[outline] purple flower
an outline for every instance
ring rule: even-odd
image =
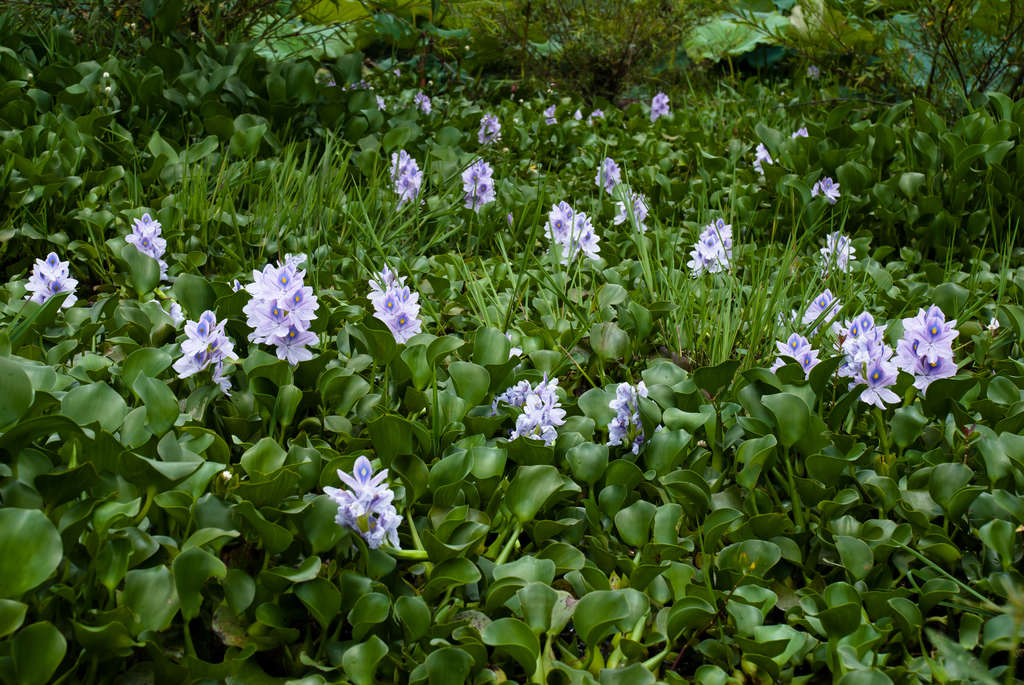
[[[588,117],[588,124],[593,125],[595,119],[604,119],[604,112],[600,109],[594,109]]]
[[[133,245],[142,253],[153,258],[158,262],[161,280],[166,278],[168,266],[162,257],[166,249],[166,241],[161,234],[161,224],[147,213],[142,218],[133,220],[132,233],[125,237],[125,241]]]
[[[578,109],[574,112],[573,118],[577,121],[582,120],[583,116],[581,111],[582,110]]]
[[[611,194],[617,184],[621,183],[621,170],[612,158],[605,158],[599,166],[597,172],[595,179],[595,183],[599,188],[603,188],[607,193]]]
[[[424,114],[430,114],[432,110],[432,104],[430,98],[425,94],[419,91],[414,97],[414,105],[418,107]]]
[[[488,112],[482,118],[478,135],[478,140],[480,144],[490,144],[501,139],[501,126],[499,121],[496,116]]]
[[[26,285],[26,290],[32,293],[25,298],[34,302],[42,304],[58,293],[69,293],[60,308],[69,308],[78,300],[74,291],[79,281],[69,276],[69,261],[61,261],[54,251],[47,255],[46,260],[36,259],[32,272]]]
[[[561,251],[561,264],[567,264],[572,259],[582,254],[591,259],[597,259],[600,249],[598,245],[599,239],[588,216],[584,213],[575,211],[565,201],[552,206],[544,231],[552,243],[559,246]]]
[[[384,112],[385,110],[385,100],[379,95],[376,96],[376,103],[378,107],[379,111]]]
[[[773,160],[769,152],[762,142],[757,145],[755,153],[755,159],[753,166],[759,174],[763,175],[764,173],[762,164],[766,162],[769,166],[773,164]]]
[[[894,403],[899,401],[899,397],[888,388],[896,383],[898,368],[892,360],[893,350],[884,340],[885,325],[877,325],[871,313],[863,312],[846,323],[846,335],[841,344],[841,348],[845,354],[844,362],[837,372],[839,376],[851,378],[850,389],[861,383],[868,386],[860,396],[860,401],[885,409],[885,403]]]
[[[818,66],[814,65],[809,65],[806,71],[807,77],[816,80],[820,78],[820,70]]]
[[[802,127],[795,131],[791,134],[791,138],[794,139],[801,137],[809,137],[809,133],[807,127]]]
[[[733,241],[731,225],[725,223],[723,219],[719,218],[704,228],[690,253],[691,257],[687,264],[693,276],[698,278],[703,272],[716,273],[731,268],[731,262]]]
[[[556,105],[551,105],[542,112],[545,117],[545,123],[548,125],[552,125],[557,124],[557,120],[555,116]]]
[[[630,213],[635,220],[635,224],[639,233],[643,233],[647,230],[644,221],[648,214],[648,209],[646,199],[642,194],[636,193],[630,190],[628,193],[630,200],[631,207],[627,207],[626,203],[622,201],[616,202],[617,214],[613,220],[614,225],[618,225],[630,220]]]
[[[823,276],[827,276],[833,267],[842,272],[849,272],[851,268],[851,262],[856,260],[855,251],[849,238],[839,232],[833,232],[826,237],[826,246],[820,249],[821,259],[821,272]]]
[[[819,352],[812,347],[807,339],[797,333],[792,333],[786,342],[776,341],[778,354],[796,360],[804,370],[805,377],[809,377],[810,372],[819,362]],[[785,364],[781,358],[777,358],[770,371],[775,372]]]
[[[897,367],[915,376],[914,386],[924,392],[933,380],[953,376],[957,370],[951,343],[960,334],[955,328],[956,320],[946,322],[944,312],[937,306],[933,305],[926,311],[920,308],[917,317],[903,319],[904,333],[897,346]]]
[[[830,325],[837,316],[841,307],[840,299],[834,297],[828,288],[809,303],[801,319],[801,323],[805,326],[815,324],[811,331],[812,336],[817,330],[819,325]],[[833,324],[834,333],[838,331],[837,325]]]
[[[217,322],[214,311],[206,310],[197,321],[187,321],[184,328],[186,340],[181,343],[182,356],[172,365],[180,378],[189,377],[209,367],[213,369],[212,380],[219,385],[224,393],[230,395],[231,384],[224,372],[224,359],[238,360],[233,350],[233,343],[226,335],[224,331],[226,320]]]
[[[185,321],[185,319],[181,305],[174,301],[169,301],[169,306],[167,310],[165,310],[167,314],[172,321],[175,327],[176,327]]]
[[[371,550],[379,548],[386,540],[394,549],[399,549],[398,527],[401,521],[393,504],[394,494],[386,483],[388,472],[387,468],[374,475],[369,459],[361,455],[355,462],[352,475],[337,471],[339,477],[348,490],[326,486],[323,491],[338,507],[335,522],[352,530],[364,538]]]
[[[423,174],[415,160],[404,149],[392,154],[390,175],[395,192],[399,195],[399,207],[406,202],[414,201],[418,195],[422,186]]]
[[[485,160],[477,160],[464,171],[462,175],[465,205],[469,209],[479,212],[480,208],[494,201],[496,197],[493,182],[493,170]]]
[[[633,454],[638,454],[645,437],[639,411],[639,399],[648,397],[648,392],[646,384],[642,381],[635,386],[628,383],[620,383],[616,390],[616,397],[609,402],[609,407],[617,413],[609,424],[608,446],[616,446],[624,444],[630,444],[630,449]]]
[[[829,177],[824,177],[813,185],[811,193],[812,198],[818,196],[819,194],[824,195],[830,204],[835,204],[840,196],[839,190],[840,184],[836,183]]]
[[[374,317],[383,322],[392,333],[397,343],[403,344],[422,330],[422,322],[419,317],[420,309],[418,294],[405,285],[405,277],[398,277],[386,267],[369,282],[371,290],[368,297],[375,309]]]
[[[868,386],[861,394],[859,399],[863,402],[873,405],[881,409],[885,409],[885,403],[899,403],[899,397],[889,387],[895,384],[897,377],[897,367],[891,362],[892,350],[887,346],[883,346],[879,351],[879,355],[869,362],[862,365],[850,384],[851,389],[860,383]]]
[[[309,330],[311,321],[316,318],[315,312],[319,306],[311,288],[304,285],[303,280],[306,272],[297,267],[305,261],[305,256],[286,255],[284,262],[278,262],[277,267],[267,264],[262,272],[253,270],[253,282],[245,287],[251,298],[242,310],[247,316],[247,324],[253,329],[248,338],[251,342],[275,345],[278,357],[293,365],[312,358],[312,353],[304,346],[317,343],[318,337]]]
[[[903,319],[904,333],[904,338],[920,341],[915,351],[918,356],[925,356],[928,362],[934,362],[940,357],[952,356],[952,341],[959,336],[959,331],[955,328],[957,321],[953,320],[947,322],[943,311],[937,305],[933,305],[926,311],[920,308],[917,317]]]
[[[662,116],[666,116],[670,114],[669,99],[665,93],[659,92],[652,98],[651,107],[650,120],[652,123]]]
[[[511,398],[516,401],[508,404],[522,407],[523,411],[517,418],[515,428],[510,435],[510,440],[522,437],[544,440],[547,445],[552,445],[557,438],[557,426],[563,425],[566,412],[560,408],[560,403],[556,393],[557,379],[547,380],[546,376],[536,387],[530,387],[528,382],[524,381],[510,389],[499,398],[500,400],[516,389]]]

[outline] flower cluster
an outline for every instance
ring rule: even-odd
[[[885,409],[885,402],[892,403],[898,402],[899,398],[890,388],[897,380],[898,370],[892,360],[893,350],[884,340],[885,325],[877,325],[872,315],[866,311],[849,321],[845,322],[845,336],[842,340],[841,347],[844,353],[844,362],[837,372],[841,376],[851,378],[849,389],[861,384],[868,386],[860,395],[860,401]]]
[[[25,287],[31,294],[25,297],[34,302],[42,304],[56,294],[65,292],[70,293],[60,307],[65,308],[71,307],[77,299],[74,291],[78,283],[76,279],[69,277],[69,261],[61,261],[54,251],[47,255],[45,260],[36,259],[32,272]]]
[[[811,193],[812,198],[822,194],[828,200],[830,204],[836,204],[840,196],[839,188],[840,184],[836,183],[829,177],[825,177],[814,184]]]
[[[577,212],[567,203],[563,201],[551,207],[545,227],[545,233],[551,242],[560,246],[561,250],[561,263],[566,264],[581,253],[591,259],[597,259],[600,249],[598,244],[599,240],[590,219],[585,213]]]
[[[479,212],[480,208],[489,203],[494,201],[496,197],[493,182],[493,170],[485,160],[477,160],[462,173],[465,207]]]
[[[830,289],[826,289],[809,303],[801,319],[801,323],[806,326],[814,325],[810,332],[812,336],[816,333],[820,325],[831,325],[834,333],[838,333],[838,325],[832,322],[837,316],[841,307],[841,301],[832,295]],[[794,310],[793,314],[794,320],[797,314]]]
[[[698,278],[703,272],[717,273],[731,267],[732,249],[733,242],[731,225],[726,223],[720,218],[705,227],[690,253],[691,257],[687,264],[693,276]]]
[[[278,262],[277,266],[267,264],[262,271],[253,271],[254,282],[244,288],[252,296],[242,311],[247,315],[247,325],[254,330],[247,337],[251,342],[275,345],[278,358],[288,361],[292,366],[312,358],[312,353],[306,346],[318,343],[318,336],[309,330],[311,320],[316,318],[315,314],[318,304],[311,287],[305,286],[303,281],[306,271],[298,268],[305,260],[305,256],[286,255],[284,262]]]
[[[648,208],[645,196],[630,190],[628,196],[630,200],[632,217],[635,218],[637,228],[640,233],[644,233],[646,229],[644,222],[648,214]],[[619,225],[630,220],[630,209],[623,200],[616,202],[617,214],[613,221],[615,225]]]
[[[608,446],[616,446],[628,443],[633,454],[638,454],[645,437],[639,411],[639,399],[648,397],[648,389],[642,380],[635,386],[628,383],[620,383],[616,389],[616,397],[609,402],[609,407],[617,413],[609,425]]]
[[[563,425],[566,412],[562,409],[556,393],[558,379],[548,381],[546,375],[541,382],[532,388],[528,381],[521,381],[508,389],[494,400],[491,410],[495,411],[499,402],[505,402],[509,405],[522,408],[522,413],[517,417],[515,429],[510,434],[510,440],[522,437],[544,440],[545,444],[552,445],[557,438],[556,427]]]
[[[418,195],[422,186],[423,174],[415,160],[404,149],[391,155],[391,170],[390,174],[394,189],[399,196],[399,205],[414,200]]]
[[[764,174],[763,166],[764,162],[771,166],[774,162],[769,152],[763,143],[759,143],[755,151],[755,160],[753,164],[754,169],[760,174]]]
[[[577,121],[581,121],[583,117],[581,109],[578,108],[574,113],[573,115],[573,119]]]
[[[364,456],[360,456],[355,462],[352,475],[337,470],[339,478],[348,489],[324,487],[324,492],[337,506],[336,522],[353,530],[363,538],[371,549],[378,549],[385,540],[395,549],[399,549],[398,527],[401,521],[393,504],[394,494],[386,483],[388,472],[387,468],[375,474],[370,461]]]
[[[432,104],[430,99],[426,94],[419,92],[413,97],[414,105],[418,107],[424,114],[430,114],[432,110]]]
[[[778,341],[776,343],[779,355],[794,359],[800,364],[804,371],[805,377],[809,377],[810,372],[819,362],[819,352],[812,347],[808,339],[796,333],[792,333],[786,342]],[[781,358],[777,358],[770,371],[775,372],[785,364]]]
[[[135,246],[140,252],[151,257],[157,261],[159,266],[161,279],[166,279],[168,266],[162,258],[166,249],[166,240],[161,236],[162,228],[159,222],[146,213],[139,219],[135,219],[132,228],[132,233],[125,237],[126,242]]]
[[[543,114],[545,118],[545,123],[548,125],[552,125],[557,124],[557,120],[555,116],[556,105],[551,105],[544,110]]]
[[[670,114],[669,99],[665,93],[659,92],[652,98],[651,107],[650,120],[652,123],[662,116],[666,116]]]
[[[478,140],[480,144],[489,144],[501,139],[501,125],[496,116],[488,112],[482,118],[478,135]]]
[[[404,343],[421,331],[420,306],[418,302],[418,293],[412,291],[405,283],[405,277],[399,277],[386,266],[369,283],[371,291],[368,297],[375,309],[374,317],[383,322],[392,333],[397,343]]]
[[[605,158],[599,166],[597,172],[595,179],[595,183],[599,188],[603,188],[607,193],[611,194],[616,186],[621,182],[621,170],[612,158]]]
[[[953,357],[952,342],[960,333],[955,328],[956,320],[946,321],[944,312],[937,305],[932,305],[928,310],[920,309],[916,317],[903,319],[904,334],[897,346],[897,366],[914,376],[914,386],[924,392],[933,380],[954,376],[958,368]]]
[[[795,139],[801,137],[807,138],[809,135],[808,129],[806,127],[802,127],[795,131],[791,135],[791,139]]]
[[[851,262],[856,261],[855,251],[849,238],[840,232],[833,232],[826,237],[826,246],[820,249],[821,259],[821,274],[826,277],[834,267],[839,271],[848,273],[851,268]]]
[[[593,125],[595,119],[604,119],[604,114],[603,110],[599,109],[594,109],[588,117],[588,124]]]
[[[226,319],[217,323],[214,311],[207,310],[200,316],[198,321],[187,321],[184,328],[186,339],[181,345],[182,356],[172,365],[180,378],[186,378],[212,366],[212,380],[217,383],[225,394],[230,394],[231,383],[224,372],[224,359],[238,360],[233,348],[233,343],[225,334]]]
[[[820,78],[820,68],[815,65],[809,65],[806,71],[807,77],[815,80]]]

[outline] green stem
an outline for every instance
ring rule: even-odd
[[[805,530],[805,523],[801,499],[795,485],[794,468],[793,470],[792,459],[788,449],[785,452],[785,459],[790,498],[793,508],[796,525],[799,531]]]
[[[429,558],[427,552],[421,549],[405,550],[382,546],[381,549],[393,556],[398,558],[414,560],[426,560]]]
[[[522,523],[517,520],[513,529],[513,533],[501,551],[499,555],[495,560],[495,566],[497,566],[505,563],[510,555],[513,548],[518,539],[518,537],[522,531]]]
[[[416,527],[412,518],[410,509],[406,509],[405,515],[413,542],[416,550],[426,551],[420,538]]]
[[[881,463],[882,467],[882,475],[888,475],[889,468],[888,459],[890,455],[890,446],[889,439],[884,420],[880,409],[876,407],[873,410],[873,414],[879,439],[882,445],[883,451],[882,459]]]

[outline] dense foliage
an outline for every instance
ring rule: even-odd
[[[1024,528],[1024,253],[1021,243],[1024,102],[993,91],[955,118],[921,98],[880,106],[855,98],[829,75],[722,82],[628,105],[469,79],[421,56],[268,59],[254,43],[167,39],[143,30],[133,51],[99,49],[62,30],[26,32],[0,19],[0,522],[0,682],[75,682],[532,683],[1011,683],[1024,675]]]

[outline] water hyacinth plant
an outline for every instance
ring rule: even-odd
[[[162,258],[165,252],[167,243],[162,236],[162,227],[159,221],[152,218],[146,212],[142,217],[134,220],[131,233],[125,238],[126,242],[133,245],[142,253],[153,258],[158,262],[161,279],[166,279],[168,266]]]
[[[399,277],[386,266],[369,282],[370,288],[369,299],[374,308],[374,317],[383,322],[393,334],[395,341],[401,344],[406,342],[422,330],[422,322],[419,316],[420,312],[419,295],[406,285],[406,276]]]
[[[1002,683],[1021,677],[1024,390],[1024,254],[1019,250],[1021,102],[995,91],[963,99],[964,113],[933,108],[922,91],[845,82],[855,56],[766,45],[747,55],[698,55],[713,23],[680,40],[690,59],[658,59],[658,73],[630,75],[623,93],[574,88],[548,22],[532,21],[526,46],[479,38],[468,14],[443,5],[432,17],[381,13],[355,27],[282,21],[287,37],[220,42],[211,32],[232,2],[201,18],[203,40],[187,40],[194,16],[120,2],[118,26],[65,12],[59,32],[18,23],[24,8],[0,20],[0,130],[7,161],[0,175],[0,671],[2,683],[316,682],[395,685],[513,683]],[[842,182],[841,201],[802,201],[825,173]],[[552,75],[525,68],[506,74],[507,64],[538,52],[551,62]],[[116,29],[120,47],[97,52],[87,26]],[[827,83],[808,83],[806,53],[830,65]],[[651,121],[656,89],[679,106]],[[419,108],[425,94],[438,93],[438,117]],[[660,16],[668,4],[625,3]],[[767,8],[786,21],[798,8]]]
[[[693,277],[697,277],[704,273],[718,273],[731,268],[733,240],[731,225],[726,223],[720,218],[704,227],[690,254],[691,259],[687,263]]]
[[[824,196],[830,204],[836,204],[840,196],[839,188],[840,184],[836,183],[829,177],[824,177],[815,183],[812,188],[811,195],[813,197],[820,195]]]
[[[494,201],[496,197],[493,181],[493,171],[491,167],[486,161],[478,159],[465,170],[462,174],[465,207],[479,212],[482,207]]]
[[[306,346],[318,344],[318,336],[309,330],[311,322],[319,305],[311,287],[304,285],[305,270],[298,267],[306,261],[305,255],[286,255],[285,259],[276,266],[267,264],[262,271],[252,271],[253,282],[245,287],[251,298],[243,310],[247,317],[247,324],[252,330],[248,337],[250,342],[273,345],[279,358],[294,366],[300,362],[312,359],[313,353]]]
[[[392,154],[390,176],[395,193],[399,196],[399,205],[415,200],[418,196],[422,186],[423,174],[415,160],[404,149]]]
[[[60,293],[68,293],[60,307],[65,308],[73,306],[77,299],[75,291],[79,281],[69,276],[69,261],[61,261],[55,252],[50,252],[45,259],[36,259],[32,272],[26,285],[29,294],[26,299],[41,304]]]
[[[212,369],[211,379],[226,394],[230,394],[231,384],[224,366],[225,360],[238,360],[233,343],[225,333],[226,320],[217,321],[215,313],[207,309],[196,321],[186,321],[184,329],[186,339],[181,344],[181,357],[172,365],[179,378],[188,378],[208,368]]]
[[[430,114],[432,110],[432,103],[430,97],[422,92],[417,92],[413,99],[414,105],[420,109],[425,114]]]
[[[669,97],[664,92],[658,92],[652,99],[650,110],[650,120],[652,123],[661,117],[670,115]]]

